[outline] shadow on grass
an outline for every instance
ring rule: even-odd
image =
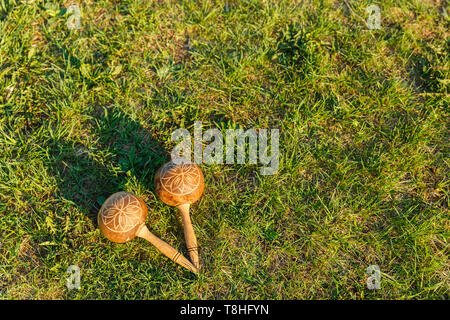
[[[105,199],[113,193],[127,189],[128,185],[139,186],[147,190],[153,190],[153,178],[156,171],[168,158],[168,154],[160,144],[152,136],[151,132],[143,128],[139,123],[117,108],[111,107],[100,110],[92,119],[92,126],[94,145],[87,146],[82,144],[66,140],[52,140],[50,144],[50,162],[53,166],[51,170],[57,179],[61,196],[73,203],[96,224],[97,213]]]

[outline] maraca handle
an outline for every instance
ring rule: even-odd
[[[164,241],[152,234],[144,224],[137,233],[136,235],[147,240],[155,246],[159,250],[165,255],[172,260],[180,265],[193,272],[196,273],[198,272],[197,268],[177,250]]]
[[[180,211],[183,223],[185,239],[188,251],[192,262],[196,267],[196,268],[200,269],[199,257],[198,252],[197,240],[191,221],[189,213],[189,209],[190,205],[188,204],[178,205],[179,212]]]

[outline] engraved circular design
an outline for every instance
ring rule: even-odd
[[[140,219],[142,208],[138,198],[129,194],[119,194],[111,199],[109,199],[107,204],[103,208],[100,216],[105,227],[114,232],[124,233],[130,231],[140,223]]]
[[[196,190],[200,184],[200,172],[198,168],[194,165],[190,164],[179,164],[177,165],[171,162],[165,164],[161,170],[160,178],[160,182],[164,190],[169,193],[175,195],[180,196],[189,194]]]

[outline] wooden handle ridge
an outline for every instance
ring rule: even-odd
[[[184,267],[189,270],[195,273],[199,273],[198,272],[197,268],[177,250],[164,241],[152,234],[144,224],[137,233],[136,235],[147,240],[151,243],[166,256],[173,261]]]
[[[197,240],[192,224],[189,213],[189,209],[190,205],[188,204],[178,205],[182,218],[183,222],[185,239],[188,252],[192,262],[198,270],[200,268],[199,258],[198,251]]]

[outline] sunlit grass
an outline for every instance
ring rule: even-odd
[[[82,1],[81,30],[67,29],[66,1],[0,1],[0,299],[247,299],[437,299],[448,298],[449,181],[448,144],[449,21],[441,1],[382,1],[380,30],[369,30],[365,24],[367,1]],[[194,121],[202,121],[204,128],[280,129],[280,171],[273,176],[261,176],[257,165],[202,165],[207,187],[203,197],[191,210],[204,270],[197,277],[172,262],[141,238],[122,245],[111,243],[101,235],[96,222],[96,213],[107,196],[122,189],[141,196],[149,206],[148,228],[187,256],[181,224],[175,210],[155,198],[152,182],[157,168],[169,158],[172,132],[182,126],[192,132]],[[81,268],[81,290],[66,289],[67,267],[75,264]],[[380,290],[368,290],[366,268],[378,264],[382,273]]]

